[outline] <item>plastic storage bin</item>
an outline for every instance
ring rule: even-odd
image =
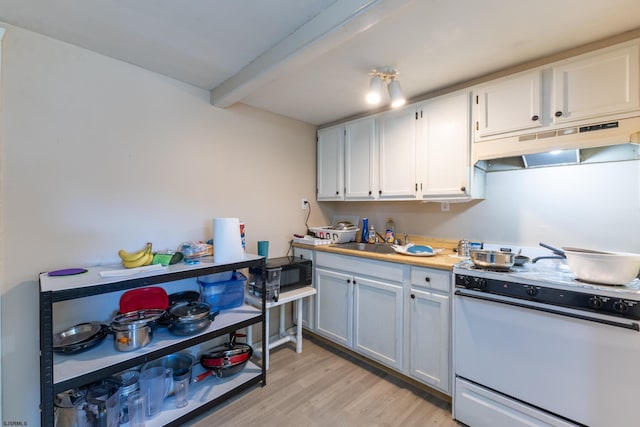
[[[208,276],[203,276],[198,278],[198,282],[200,286],[200,300],[211,305],[211,310],[214,311],[235,308],[244,305],[244,295],[247,278],[241,272],[233,272],[230,280],[215,281],[211,281],[212,277]]]

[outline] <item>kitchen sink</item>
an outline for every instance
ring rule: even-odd
[[[390,254],[395,253],[394,249],[388,244],[381,243],[371,244],[355,242],[350,242],[348,243],[336,244],[335,247],[343,249],[347,249],[360,251],[372,253],[385,254]]]

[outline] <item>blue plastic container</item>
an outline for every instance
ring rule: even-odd
[[[247,278],[241,272],[234,272],[231,277],[232,280],[208,282],[204,276],[197,279],[200,286],[200,300],[211,305],[211,312],[239,307],[244,304],[245,290]]]

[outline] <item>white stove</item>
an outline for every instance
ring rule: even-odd
[[[467,259],[454,266],[455,286],[453,313],[453,338],[455,382],[453,401],[454,418],[472,427],[551,425],[556,426],[591,426],[636,425],[637,421],[633,409],[636,404],[636,388],[640,381],[640,371],[637,367],[640,360],[640,279],[620,287],[579,282],[563,262],[558,260],[543,260],[504,272],[478,269]]]

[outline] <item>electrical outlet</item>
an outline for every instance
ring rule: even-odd
[[[450,208],[450,206],[449,202],[441,202],[441,212],[449,212]]]
[[[302,210],[306,210],[309,206],[309,204],[308,199],[304,198],[302,198],[301,201],[301,208]]]

